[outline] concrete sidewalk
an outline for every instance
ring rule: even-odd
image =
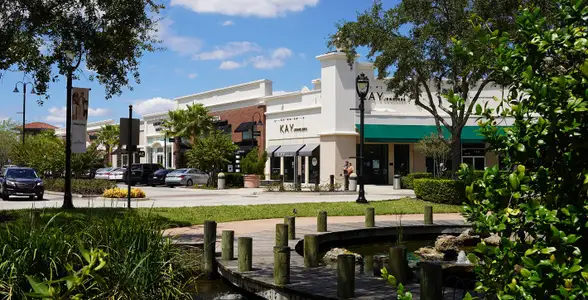
[[[281,219],[268,219],[241,221],[221,223],[217,223],[217,235],[219,240],[223,230],[234,230],[235,236],[244,235],[270,230],[275,230],[275,224],[283,223],[283,218]],[[198,242],[202,242],[203,236],[203,225],[196,225],[188,227],[166,229],[165,234],[177,237],[183,241]],[[379,221],[398,221],[401,216],[401,221],[422,221],[424,217],[423,214],[408,214],[404,215],[375,215],[376,227]],[[351,223],[364,222],[366,216],[328,216],[328,225]],[[444,213],[442,214],[434,214],[434,221],[466,221],[459,213]],[[317,217],[298,217],[296,220],[296,227],[301,226],[316,226]]]

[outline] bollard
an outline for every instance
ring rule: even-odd
[[[433,223],[433,207],[431,206],[425,206],[424,211],[424,224],[427,225],[432,225]]]
[[[274,252],[274,283],[277,285],[284,285],[290,283],[290,260],[291,248],[289,247],[275,246],[273,250]]]
[[[238,272],[247,272],[252,270],[252,237],[238,237]]]
[[[420,299],[427,300],[434,300],[443,298],[442,267],[440,263],[434,262],[429,262],[425,261],[420,263]]]
[[[304,247],[303,251],[304,257],[304,263],[305,267],[317,267],[319,264],[319,258],[318,239],[317,235],[310,234],[304,236]]]
[[[276,229],[275,246],[287,247],[288,245],[288,224],[276,224]]]
[[[354,297],[355,285],[355,256],[351,254],[342,254],[337,256],[337,297],[343,299],[350,298]]]
[[[295,239],[295,217],[293,216],[288,216],[284,218],[284,223],[288,225],[288,239],[293,240]]]
[[[317,217],[317,232],[327,232],[327,212],[325,211],[320,211]]]
[[[233,260],[234,258],[234,231],[230,230],[225,230],[223,231],[222,232],[222,247],[221,245],[222,253],[221,258],[224,260]]]
[[[366,228],[370,228],[375,227],[375,208],[371,207],[367,207],[369,208],[366,208],[365,221],[365,226]]]
[[[216,263],[215,255],[216,237],[216,229],[217,225],[215,221],[206,220],[204,223],[204,234],[203,265],[204,265],[203,270],[205,276],[209,279],[215,278],[217,270]]]
[[[392,247],[389,249],[388,270],[389,273],[394,276],[399,283],[406,284],[408,275],[408,271],[407,252],[405,247],[397,246],[399,247]]]
[[[349,191],[349,174],[345,174],[344,177],[344,191]]]
[[[365,274],[369,274],[373,275],[374,271],[374,256],[372,255],[365,255],[363,259],[364,263],[364,270]]]
[[[315,175],[315,189],[313,190],[318,191],[319,189],[320,181],[320,177],[317,175]]]
[[[295,191],[302,191],[302,183],[301,181],[302,179],[301,175],[297,175],[297,180],[295,184]]]
[[[355,192],[357,189],[357,175],[356,173],[352,173],[349,177],[349,190]]]
[[[329,180],[329,191],[332,191],[330,192],[334,191],[334,177],[335,177],[334,175],[330,175]]]
[[[219,190],[225,189],[226,181],[226,175],[222,172],[218,174],[218,178],[217,187]]]

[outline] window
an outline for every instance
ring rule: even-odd
[[[123,167],[126,167],[128,164],[128,156],[127,154],[123,154],[121,157],[121,163]]]
[[[242,133],[242,140],[249,140],[253,139],[253,134],[252,130],[248,130],[243,132]]]
[[[486,155],[485,143],[476,143],[466,144],[468,143],[462,145],[462,162],[469,165],[475,170],[484,170],[486,164],[485,153]]]
[[[474,170],[484,170],[485,166],[485,157],[463,157],[462,162],[469,165],[469,166],[473,167]]]

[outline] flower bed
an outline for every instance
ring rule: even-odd
[[[128,191],[125,187],[124,189],[120,188],[113,188],[111,189],[105,190],[103,194],[103,197],[108,198],[127,198],[128,196]],[[142,190],[138,188],[132,188],[131,191],[131,198],[145,198],[146,196],[145,192]]]

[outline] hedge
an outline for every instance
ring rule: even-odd
[[[462,203],[466,200],[465,193],[465,185],[463,181],[447,179],[414,179],[414,190],[416,197],[422,200],[436,203],[451,204],[457,205]]]
[[[225,173],[226,177],[226,186],[229,187],[244,187],[244,178],[242,173]]]
[[[73,194],[92,195],[102,195],[104,191],[116,187],[116,183],[112,181],[107,180],[93,179],[71,179],[71,191]],[[61,178],[53,179],[45,178],[43,180],[45,191],[61,192],[65,192],[65,179]]]
[[[414,189],[414,185],[413,182],[415,179],[426,178],[432,178],[432,174],[431,173],[421,172],[414,172],[416,173],[411,173],[406,175],[401,178],[402,186],[403,189]]]

